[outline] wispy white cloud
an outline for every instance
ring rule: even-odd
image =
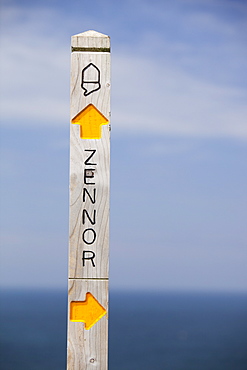
[[[234,87],[226,87],[200,80],[181,70],[167,63],[161,64],[153,60],[144,60],[133,57],[129,58],[122,55],[113,64],[117,81],[113,84],[118,86],[113,97],[116,108],[112,118],[123,128],[129,130],[144,131],[152,133],[156,131],[172,134],[219,136],[230,136],[247,138],[247,128],[246,121],[247,109],[245,103],[247,96],[246,90]]]
[[[1,44],[4,51],[1,62],[2,82],[2,95],[1,99],[2,107],[2,124],[6,122],[11,125],[26,125],[47,124],[63,122],[68,118],[69,96],[69,38],[66,44],[62,46],[57,34],[44,34],[44,30],[46,26],[55,14],[50,13],[44,9],[37,14],[33,11],[25,12],[17,8],[7,9],[5,21],[5,27],[6,31],[2,35]]]
[[[113,47],[112,98],[112,125],[122,130],[141,132],[197,136],[226,136],[247,139],[246,108],[247,89],[243,79],[245,53],[242,40],[237,40],[245,20],[240,25],[217,17],[214,13],[199,7],[192,14],[188,9],[183,13],[185,6],[178,0],[175,6],[170,6],[166,2],[166,12],[159,10],[159,2],[154,6],[146,1],[140,11],[139,17],[146,13],[150,15],[154,28],[149,27],[133,42],[118,44]],[[3,14],[4,25],[1,43],[4,51],[1,62],[2,76],[2,124],[15,125],[67,125],[69,118],[69,63],[70,53],[69,36],[72,20],[66,18],[64,14],[47,8],[40,8],[38,12],[33,9],[25,9],[25,13],[20,7],[6,7]],[[194,5],[194,1],[186,1],[187,6]],[[63,25],[61,32],[57,28],[58,24]],[[196,32],[204,37],[201,42]],[[217,6],[221,5],[222,1],[217,1]],[[164,28],[161,34],[161,23]],[[206,5],[203,0],[200,5]],[[159,22],[155,28],[155,21]],[[171,24],[176,19],[176,24]]]

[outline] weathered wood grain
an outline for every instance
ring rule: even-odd
[[[69,241],[69,284],[68,307],[68,351],[67,370],[94,369],[107,370],[108,338],[108,298],[109,254],[109,194],[110,170],[110,41],[108,36],[93,31],[89,31],[72,37],[71,71],[71,121],[91,103],[109,122],[101,126],[101,139],[81,139],[80,134],[80,125],[71,123],[70,130],[70,210]],[[85,330],[83,322],[70,322],[70,301],[84,301],[89,291],[106,310],[107,314],[103,317],[89,330]],[[97,71],[100,79],[99,83],[95,83],[95,90],[91,92],[82,88],[82,74],[85,70],[85,84],[97,77]],[[88,86],[94,86],[91,81]]]
[[[108,370],[108,353],[107,349],[108,333],[108,313],[94,325],[91,329],[87,330],[84,329],[84,323],[80,322],[71,322],[69,308],[68,310],[68,369],[79,370],[83,369],[92,370],[98,369],[99,370]],[[108,280],[103,280],[99,281],[93,280],[86,280],[84,281],[69,279],[69,302],[74,301],[84,301],[87,292],[91,292],[104,308],[108,308]]]
[[[72,127],[71,144],[70,187],[70,241],[69,264],[69,278],[108,278],[108,267],[109,223],[109,165],[110,161],[109,154],[109,132],[104,132],[101,140],[85,140],[82,145],[79,133],[74,134],[74,127]],[[96,222],[93,228],[97,235],[95,243],[91,246],[85,246],[82,237],[84,231],[92,226],[86,218],[84,226],[82,223],[82,213],[85,208],[90,216],[96,210]],[[82,256],[83,250],[92,249],[96,254],[95,258],[97,262],[95,267],[89,262],[85,263],[85,267],[82,269]],[[84,185],[84,171],[92,168],[95,178],[87,180],[96,184],[94,185]],[[95,165],[85,166],[84,162],[88,157],[90,152],[84,150],[97,150],[93,157]],[[93,204],[90,200],[88,193],[93,196],[95,192],[95,203]],[[102,131],[106,131],[103,127]],[[83,202],[83,196],[85,201]]]

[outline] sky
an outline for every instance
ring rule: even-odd
[[[236,292],[247,291],[247,75],[247,3],[239,0],[118,0],[67,1],[3,0],[0,7],[1,87],[0,150],[1,240],[0,285],[6,288],[67,288],[69,184],[69,129],[70,39],[72,35],[89,30],[94,30],[111,36],[112,63],[111,106],[112,115],[111,154],[110,288],[120,290],[231,291]]]

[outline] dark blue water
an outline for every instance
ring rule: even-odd
[[[140,293],[122,293],[110,292],[109,351],[109,370],[116,370],[219,370],[247,370],[247,294],[236,294],[166,293],[160,294]],[[56,291],[1,291],[0,315],[1,321],[0,340],[1,356],[0,369],[5,370],[58,370],[65,369],[66,363],[66,308],[67,303],[66,292]]]

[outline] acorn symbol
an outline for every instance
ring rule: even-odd
[[[96,67],[93,63],[89,63],[82,71],[82,81],[81,86],[84,91],[84,96],[87,96],[101,88],[100,79],[100,71],[97,66]]]

